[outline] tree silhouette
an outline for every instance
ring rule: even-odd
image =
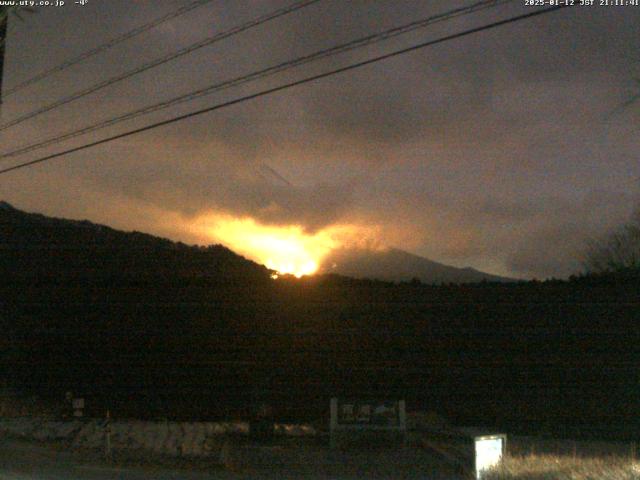
[[[634,270],[640,270],[640,204],[636,209],[630,221],[626,224],[619,227],[601,239],[591,242],[588,248],[584,266],[589,273],[595,273],[616,272]]]

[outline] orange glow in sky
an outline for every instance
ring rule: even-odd
[[[239,218],[226,215],[210,214],[203,217],[197,222],[205,234],[228,247],[234,251],[264,265],[280,274],[289,274],[299,277],[316,273],[323,260],[332,250],[344,246],[348,239],[362,234],[360,227],[349,225],[336,225],[311,233],[306,232],[300,225],[290,225],[282,226],[262,224],[250,217]]]

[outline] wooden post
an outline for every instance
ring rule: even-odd
[[[402,446],[406,449],[408,442],[408,438],[406,416],[406,405],[405,400],[398,401],[399,417],[399,427],[401,428],[402,442]]]
[[[636,445],[635,441],[631,443],[630,448],[630,453],[631,461],[634,465],[636,461]]]
[[[111,427],[110,412],[108,409],[106,413],[105,432],[105,456],[106,460],[110,461],[112,456],[111,441]]]
[[[335,398],[331,398],[330,405],[330,448],[332,449],[336,448],[337,444],[337,440],[336,435],[337,435],[338,403],[337,398],[333,397]]]

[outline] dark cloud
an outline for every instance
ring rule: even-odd
[[[189,240],[189,233],[173,229],[159,218],[193,218],[208,210],[247,216],[272,224],[301,223],[310,233],[334,223],[357,222],[380,226],[380,241],[459,266],[470,265],[510,276],[565,276],[579,268],[579,244],[625,219],[640,173],[637,108],[611,114],[630,94],[637,62],[639,9],[632,7],[577,7],[461,39],[123,140],[8,176],[2,182],[5,199],[19,206],[60,216],[85,217],[123,228],[141,229]],[[6,132],[2,138],[2,150],[106,118],[334,44],[470,2],[418,2],[414,0],[387,2],[326,0],[317,5],[144,74]],[[5,84],[9,85],[174,8],[177,3],[116,0],[60,9],[44,9],[24,23],[11,25]],[[283,5],[285,1],[215,2],[31,89],[6,100],[2,117],[7,119],[221,30]],[[263,82],[226,91],[88,136],[91,140],[264,88],[526,10],[521,3],[515,2],[496,11],[470,16],[283,74]],[[275,169],[286,182],[260,175],[264,163]]]

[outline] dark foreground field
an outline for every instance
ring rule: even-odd
[[[326,448],[312,445],[265,447],[232,445],[227,448],[220,459],[173,459],[118,452],[111,461],[107,461],[96,451],[69,450],[57,445],[41,445],[13,439],[0,439],[0,479],[20,480],[25,479],[52,480],[64,479],[91,480],[114,478],[131,480],[146,478],[169,479],[200,479],[205,480],[230,479],[294,479],[298,478],[321,479],[372,479],[425,478],[437,480],[456,480],[462,478],[439,460],[426,452],[414,449],[387,449],[379,451],[330,451]]]
[[[60,441],[39,442],[5,434],[0,437],[0,479],[22,480],[34,478],[44,480],[73,479],[92,480],[112,478],[131,479],[153,478],[164,479],[284,479],[288,478],[327,479],[397,479],[468,480],[474,477],[468,457],[458,464],[428,446],[429,433],[413,431],[406,447],[361,445],[354,447],[331,450],[324,436],[303,438],[282,438],[269,445],[258,445],[239,437],[224,437],[220,439],[224,445],[215,455],[204,457],[163,455],[135,448],[119,448],[112,451],[111,458],[107,460],[102,449],[81,447]],[[636,462],[634,444],[546,439],[516,436],[509,439],[509,452],[501,466],[484,476],[484,480],[621,480],[640,479],[640,462]]]

